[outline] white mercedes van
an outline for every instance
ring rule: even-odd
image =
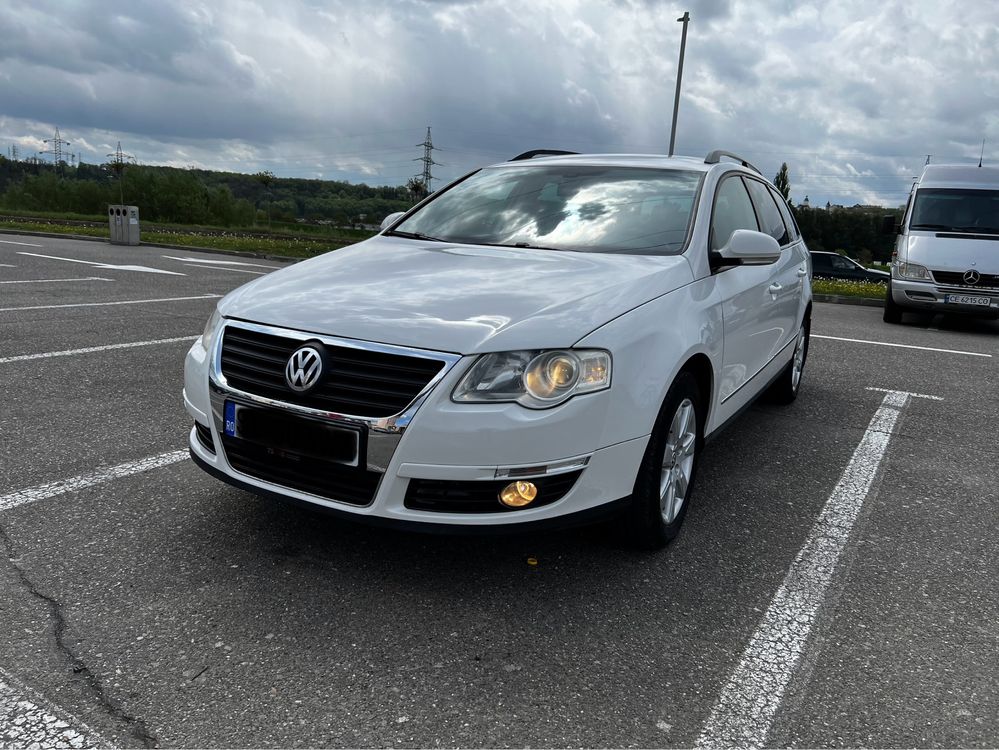
[[[960,313],[993,318],[999,317],[999,168],[968,165],[927,165],[911,191],[896,242],[883,317],[886,322],[899,324],[905,310],[948,313]]]

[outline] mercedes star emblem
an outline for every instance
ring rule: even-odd
[[[963,274],[963,280],[965,284],[972,285],[976,284],[981,280],[981,275],[978,271],[974,269],[970,269]]]

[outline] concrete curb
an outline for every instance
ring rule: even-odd
[[[307,259],[303,257],[296,257],[268,254],[250,251],[240,251],[188,245],[179,245],[141,242],[138,247],[145,247],[158,248],[181,251],[192,251],[227,255],[239,257],[247,257],[289,263],[294,263]],[[78,240],[110,244],[107,238],[94,236],[49,232],[42,232],[22,230],[15,230],[0,228],[0,234],[16,235]]]
[[[874,307],[884,307],[884,299],[877,299],[853,297],[837,295],[813,294],[813,300],[817,302],[839,304]]]

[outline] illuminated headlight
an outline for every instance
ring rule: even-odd
[[[897,262],[894,267],[897,276],[906,279],[924,281],[933,281],[928,269],[924,266],[916,264],[903,262]]]
[[[560,350],[542,351],[533,350],[486,354],[479,358],[455,389],[451,399],[457,402],[516,402],[529,408],[542,409],[560,404],[575,395],[609,388],[611,375],[611,358],[609,352],[601,350]]]
[[[207,351],[210,347],[213,340],[222,322],[222,317],[217,307],[207,322],[200,340],[201,346]]]

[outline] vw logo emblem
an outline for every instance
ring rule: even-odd
[[[303,346],[294,352],[288,360],[285,370],[285,378],[288,385],[292,390],[300,393],[311,389],[319,380],[322,374],[323,364],[322,357],[319,351],[311,346]]]
[[[981,280],[981,275],[976,269],[972,269],[967,271],[963,275],[963,280],[965,284],[972,285],[976,284]]]

